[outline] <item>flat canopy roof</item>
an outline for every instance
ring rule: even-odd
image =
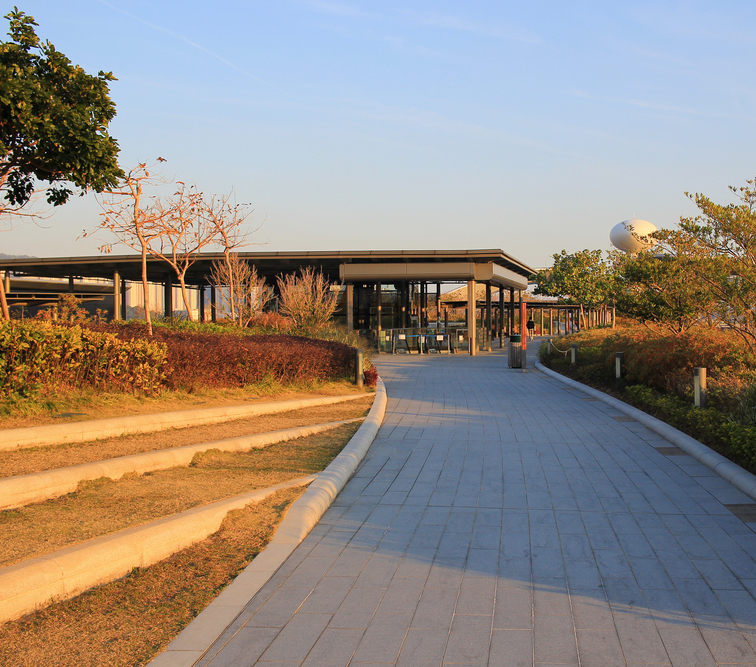
[[[312,267],[321,271],[331,282],[353,282],[379,279],[390,284],[392,280],[445,280],[454,281],[473,279],[515,285],[526,280],[535,270],[499,249],[475,250],[432,250],[368,251],[238,252],[239,257],[253,264],[259,274],[270,280],[281,274],[292,273],[304,267]],[[124,279],[131,281],[141,280],[141,258],[138,254],[119,255],[84,256],[86,257],[0,259],[0,269],[35,277],[95,277],[112,279],[116,271]],[[223,258],[223,253],[201,253],[187,273],[187,283],[193,285],[207,284],[213,262]],[[168,277],[175,278],[173,270],[164,260],[148,258],[148,279],[153,282],[164,282]],[[461,276],[459,266],[464,263],[474,266],[469,277]],[[366,278],[365,265],[375,265],[377,278]],[[361,270],[345,273],[342,265],[359,265]],[[417,271],[412,271],[412,265],[417,265]]]

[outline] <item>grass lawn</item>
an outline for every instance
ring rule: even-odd
[[[218,533],[150,567],[134,569],[128,576],[2,626],[0,634],[0,664],[6,667],[37,666],[85,667],[146,665],[264,548],[292,502],[306,489],[286,489],[258,504],[229,514]],[[241,493],[323,470],[348,442],[360,424],[354,423],[326,432],[244,453],[224,453],[214,450],[197,455],[190,466],[125,477],[117,481],[101,479],[83,483],[75,494],[0,513],[0,523],[4,539],[0,545],[0,564],[7,565],[72,544]],[[234,422],[81,443],[0,453],[0,475],[6,476],[133,453],[329,421],[366,416],[374,396],[371,392],[361,400],[239,420]],[[172,400],[152,402],[147,412],[155,412],[158,404],[169,410],[191,408],[183,396]],[[321,396],[348,393],[336,383],[318,389]],[[312,392],[299,391],[264,399],[270,400],[313,396]],[[222,395],[210,396],[207,404],[226,400]],[[127,401],[117,412],[133,414]],[[240,403],[239,394],[227,403]],[[94,410],[98,417],[110,416]]]
[[[342,449],[359,427],[360,423],[353,423],[322,433],[276,444],[244,453],[209,451],[196,455],[191,466],[167,469],[141,475],[127,475],[116,481],[105,478],[82,483],[76,493],[0,513],[0,529],[5,537],[0,543],[0,566],[8,565],[89,539],[141,524],[242,493],[321,471]]]
[[[183,391],[166,391],[154,396],[143,396],[87,390],[52,396],[42,396],[31,399],[0,399],[0,429],[65,423],[86,420],[232,405],[239,405],[249,402],[262,402],[361,393],[366,391],[345,380],[331,382],[305,383],[284,386],[275,382],[260,383],[246,388],[198,389],[190,393]]]
[[[128,667],[145,665],[171,641],[264,548],[290,505],[305,489],[286,489],[256,505],[229,514],[219,531],[207,539],[148,568],[136,568],[125,578],[93,589],[73,599],[52,605],[44,610],[3,625],[0,634],[0,663],[5,667]]]
[[[0,477],[19,475],[133,454],[278,430],[366,416],[375,394],[367,394],[365,398],[329,405],[319,406],[269,415],[260,415],[227,422],[148,433],[128,435],[81,443],[74,443],[7,451],[0,451]]]

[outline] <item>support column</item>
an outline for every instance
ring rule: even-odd
[[[121,279],[121,314],[123,319],[128,319],[127,302],[127,283],[126,279]]]
[[[10,292],[11,288],[10,275],[10,271],[5,271],[5,278],[4,276],[5,284],[5,290],[6,294]]]
[[[217,299],[216,288],[213,283],[211,286],[211,322],[215,323],[217,319]]]
[[[173,284],[172,277],[168,274],[164,283],[164,314],[166,318],[172,317],[173,309]]]
[[[472,280],[467,282],[468,301],[467,314],[468,342],[469,354],[476,357],[476,318],[476,305],[475,290],[476,284],[474,280]]]
[[[205,323],[205,288],[204,284],[200,283],[198,287],[199,307],[199,319],[201,323]]]
[[[436,294],[436,326],[437,332],[440,328],[440,320],[441,316],[440,311],[440,303],[441,287],[441,283],[437,281],[436,286],[437,287]]]
[[[409,283],[405,281],[400,284],[400,311],[401,315],[400,324],[401,328],[407,328],[409,296]]]
[[[520,333],[522,336],[522,346],[523,352],[527,347],[527,330],[526,326],[527,316],[527,307],[525,302],[522,297],[522,292],[520,292]]]
[[[503,331],[504,323],[504,294],[503,287],[501,284],[499,287],[499,298],[498,321],[498,325],[497,327],[499,340],[500,344],[500,348],[503,348],[503,341],[504,335]]]
[[[420,311],[419,326],[422,328],[427,327],[427,284],[424,280],[420,282]]]
[[[508,334],[510,335],[514,333],[515,313],[515,297],[514,293],[515,291],[513,287],[510,287],[510,304],[508,322]]]
[[[487,333],[486,339],[487,341],[486,347],[487,351],[491,352],[492,320],[492,296],[490,283],[486,283],[486,308],[485,325]]]
[[[351,283],[347,283],[346,290],[346,326],[349,331],[354,331],[354,285]]]
[[[121,310],[122,301],[121,294],[121,287],[122,287],[120,275],[118,271],[115,271],[113,281],[113,295],[114,305],[113,320],[118,321],[122,320],[123,318]]]
[[[74,282],[74,278],[73,276],[69,276],[68,280],[68,284],[69,290],[68,288],[69,293],[73,294],[75,291]]]
[[[376,307],[377,325],[376,330],[377,334],[376,339],[379,343],[380,339],[380,334],[382,327],[382,285],[379,281],[375,286],[376,292]]]

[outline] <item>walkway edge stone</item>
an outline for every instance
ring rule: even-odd
[[[97,585],[110,582],[127,574],[135,567],[147,567],[215,533],[229,512],[263,500],[279,490],[308,484],[317,479],[315,474],[264,488],[238,495],[120,531],[88,540],[59,550],[12,565],[0,568],[0,623],[13,620],[46,606],[51,602],[69,599]]]
[[[196,454],[213,449],[238,452],[262,448],[277,443],[331,430],[340,426],[362,420],[358,418],[263,433],[140,453],[9,477],[0,478],[0,510],[12,509],[77,491],[80,482],[105,477],[116,480],[128,473],[143,473],[189,465]]]
[[[602,401],[629,416],[681,449],[751,498],[756,500],[756,476],[716,452],[709,447],[666,423],[622,401],[593,388],[566,377],[544,366],[537,360],[536,368],[547,375],[576,388]]]
[[[149,663],[149,667],[190,667],[198,662],[212,645],[244,609],[247,604],[285,561],[316,524],[352,475],[366,454],[377,434],[385,413],[387,402],[386,388],[379,377],[374,403],[363,424],[344,449],[318,477],[292,506],[268,545],[233,582],[172,641],[165,650]]]
[[[42,426],[0,430],[0,451],[69,443],[83,442],[129,434],[152,432],[168,429],[219,423],[262,414],[269,414],[331,404],[364,398],[371,394],[359,393],[345,395],[320,397],[244,405],[226,406],[121,417]]]

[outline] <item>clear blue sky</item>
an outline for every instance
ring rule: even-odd
[[[271,0],[204,1],[18,0],[20,8],[36,18],[40,35],[88,71],[109,70],[119,79],[110,88],[119,113],[110,128],[121,146],[120,164],[126,169],[162,155],[167,176],[195,183],[205,192],[236,191],[238,201],[251,202],[263,227],[253,237],[268,250],[501,248],[533,266],[544,266],[555,251],[607,247],[610,227],[634,215],[666,228],[696,211],[683,192],[703,192],[719,202],[731,200],[726,185],[741,185],[755,174],[756,90],[756,2],[506,2]],[[43,230],[26,224],[0,236],[4,253],[46,256],[94,255],[97,242],[75,237],[97,223],[98,205],[89,195],[56,211]]]

